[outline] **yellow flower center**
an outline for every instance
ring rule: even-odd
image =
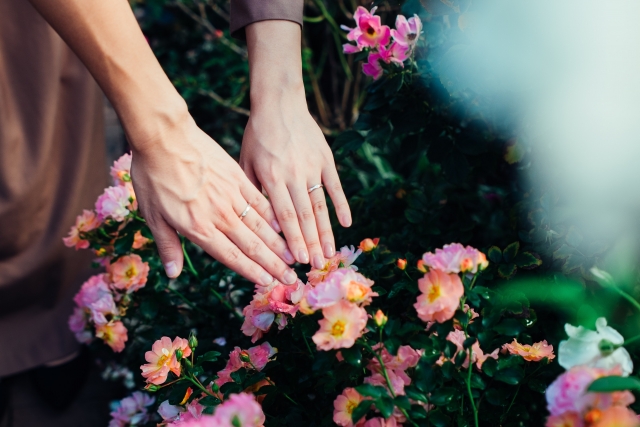
[[[137,272],[134,266],[131,266],[126,270],[125,275],[127,278],[131,279],[131,278],[136,276]]]
[[[331,331],[331,335],[336,336],[341,336],[344,332],[345,328],[345,324],[344,322],[339,320],[333,324]]]
[[[345,409],[348,414],[351,415],[353,411],[356,407],[357,406],[357,402],[356,402],[349,400],[347,404]]]
[[[427,295],[428,300],[432,303],[433,302],[441,296],[441,289],[439,285],[437,284],[433,284],[429,290],[428,294]]]

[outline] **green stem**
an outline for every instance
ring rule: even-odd
[[[314,359],[314,356],[311,348],[308,342],[306,335],[303,333],[302,332],[302,336],[308,350],[312,359]]]
[[[621,289],[616,285],[614,284],[609,285],[620,295],[624,298],[630,303],[639,311],[640,311],[640,303],[634,298],[629,294]]]
[[[478,412],[472,392],[471,387],[471,379],[473,367],[473,362],[472,358],[473,354],[473,351],[471,347],[467,350],[468,356],[468,369],[466,381],[467,390],[469,397],[474,417],[474,423],[475,427],[479,427]],[[469,338],[466,325],[464,328],[465,338]]]
[[[186,240],[182,239],[182,248],[185,260],[186,260],[189,271],[193,274],[195,278],[199,280],[199,275],[197,271],[196,271],[188,254],[185,247],[185,241]]]
[[[188,380],[192,383],[198,388],[205,393],[210,396],[215,398],[219,398],[213,394],[206,389],[197,379],[190,377],[186,377],[184,378]]]

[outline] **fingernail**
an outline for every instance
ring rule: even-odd
[[[273,220],[271,224],[273,229],[278,233],[280,233],[282,230],[278,222],[279,221]]]
[[[330,258],[334,256],[335,254],[335,252],[332,244],[326,243],[324,246],[324,253],[327,258]]]
[[[286,284],[293,284],[297,281],[298,277],[297,276],[293,270],[289,270],[284,273],[284,279]]]
[[[320,269],[323,268],[324,264],[324,260],[322,256],[318,255],[315,255],[313,259],[313,264],[316,269]]]
[[[261,276],[261,283],[263,286],[267,286],[271,284],[273,281],[273,277],[269,274],[265,272],[263,272]]]
[[[165,270],[166,274],[169,278],[173,278],[178,276],[178,271],[176,263],[172,261],[165,264],[164,265]]]
[[[294,263],[295,261],[295,259],[292,254],[288,249],[285,249],[284,254],[285,261],[290,264]]]
[[[344,227],[348,227],[351,226],[352,222],[350,215],[345,215],[341,216],[341,223]]]
[[[309,257],[306,251],[304,250],[300,250],[298,255],[299,259],[299,262],[305,264],[309,262]]]

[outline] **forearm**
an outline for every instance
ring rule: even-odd
[[[139,150],[145,149],[156,134],[163,129],[188,117],[186,105],[160,66],[145,38],[126,0],[30,0],[36,8],[85,64],[116,109],[134,149]]]
[[[254,23],[246,27],[246,34],[249,57],[251,89],[251,106],[252,110],[270,107],[273,102],[281,101],[283,97],[294,95],[297,102],[305,102],[304,88],[302,76],[301,43],[301,28],[297,23],[283,20],[268,20]]]

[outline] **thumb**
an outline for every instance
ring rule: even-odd
[[[166,273],[169,278],[175,278],[179,276],[182,271],[183,265],[183,255],[181,243],[177,233],[162,217],[152,223],[147,222],[152,233],[162,262]]]

